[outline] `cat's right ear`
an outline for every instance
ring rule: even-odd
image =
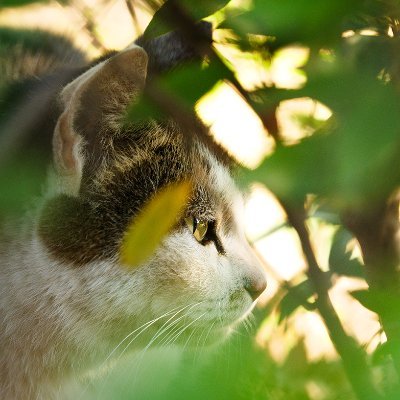
[[[127,105],[134,100],[144,88],[146,78],[148,57],[145,51],[137,45],[133,46],[94,66],[81,75],[65,87],[61,93],[61,99],[63,111],[59,118],[54,132],[53,143],[54,162],[57,176],[61,180],[60,185],[63,192],[72,195],[77,195],[83,179],[91,180],[106,156],[114,135],[119,132],[121,121],[121,116]]]

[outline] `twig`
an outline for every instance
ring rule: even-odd
[[[129,13],[131,16],[133,24],[136,34],[136,36],[140,36],[142,34],[142,30],[139,23],[137,16],[136,10],[135,9],[134,0],[125,0]]]
[[[88,7],[84,7],[81,11],[81,13],[85,21],[85,28],[91,36],[92,42],[95,47],[103,52],[105,52],[107,49],[101,41],[96,30],[96,25],[91,9]]]
[[[281,142],[276,116],[276,107],[263,113],[256,110],[247,90],[243,87],[233,72],[224,64],[224,59],[206,37],[196,24],[196,22],[175,0],[168,0],[169,2],[164,14],[166,20],[170,25],[180,29],[184,33],[187,40],[191,43],[198,53],[209,57],[212,61],[220,63],[228,73],[228,80],[237,91],[253,109],[260,119],[264,127],[277,143]],[[156,3],[149,1],[149,4],[156,9]]]
[[[342,216],[343,224],[354,234],[360,245],[363,256],[368,283],[372,291],[376,290],[381,293],[386,293],[393,298],[398,298],[400,293],[399,270],[400,263],[399,248],[400,219],[399,212],[399,193],[394,193],[385,204],[376,205],[372,210],[360,210],[348,212]],[[392,358],[399,378],[400,376],[400,311],[394,315],[379,315],[389,343],[395,344],[389,347],[391,351]]]
[[[345,332],[328,295],[329,283],[318,264],[311,243],[309,233],[305,224],[305,214],[304,209],[297,209],[280,199],[282,205],[287,214],[288,220],[298,234],[307,264],[307,274],[314,285],[317,296],[316,302],[316,307],[322,318],[327,328],[330,338],[342,360],[344,368],[354,391],[360,400],[370,399],[374,400],[382,398],[375,388],[373,382],[365,357],[364,353],[354,340]]]

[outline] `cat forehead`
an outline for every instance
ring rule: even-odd
[[[189,180],[192,185],[192,192],[186,207],[186,215],[193,215],[201,219],[224,221],[224,230],[229,232],[235,225],[235,204],[241,201],[241,195],[232,178],[228,167],[219,157],[219,153],[214,151],[214,147],[207,146],[193,134],[188,141],[177,125],[173,123],[161,124],[154,123],[149,127],[143,127],[138,131],[130,133],[129,140],[123,140],[112,146],[113,155],[109,157],[112,161],[99,172],[99,178],[96,183],[109,201],[117,204],[119,208],[129,208],[134,206],[138,213],[141,206],[162,188],[178,181]]]
[[[109,158],[110,162],[101,169],[95,182],[105,192],[109,191],[111,187],[119,186],[134,196],[142,196],[149,198],[159,189],[172,183],[183,180],[191,181],[193,188],[188,209],[197,214],[205,217],[223,204],[225,209],[229,207],[234,198],[240,197],[227,166],[211,148],[192,136],[189,142],[176,125],[172,123],[162,125],[154,123],[149,127],[144,127],[131,133],[128,140],[115,141],[111,147]]]

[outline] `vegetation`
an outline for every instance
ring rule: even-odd
[[[200,363],[194,362],[199,356],[199,347],[186,357],[187,369],[164,385],[162,379],[172,360],[167,352],[164,361],[159,359],[150,379],[151,392],[140,392],[141,384],[137,385],[135,398],[284,399],[400,399],[400,272],[399,236],[400,132],[400,4],[394,0],[297,0],[253,0],[242,7],[226,6],[228,1],[208,1],[168,0],[162,6],[149,0],[146,5],[153,8],[155,15],[144,34],[147,39],[176,28],[183,29],[208,59],[202,67],[191,65],[159,77],[158,87],[164,91],[147,89],[140,102],[128,110],[128,117],[171,114],[175,117],[186,116],[180,122],[189,127],[196,122],[192,110],[197,101],[223,80],[234,88],[257,115],[274,144],[274,150],[254,169],[241,168],[239,179],[244,188],[256,182],[263,184],[273,193],[285,212],[288,224],[298,235],[306,265],[306,272],[292,281],[283,281],[276,295],[264,306],[255,310],[254,333],[271,322],[271,311],[278,310],[280,324],[290,329],[294,314],[300,309],[320,315],[337,354],[336,358],[313,360],[308,358],[303,338],[299,338],[284,360],[276,361],[267,348],[257,346],[253,336],[241,331],[228,343]],[[239,69],[203,37],[195,22],[212,14],[226,34],[225,39],[237,52],[260,68],[268,69],[273,58],[290,45],[308,49],[308,58],[301,70],[306,82],[295,88],[281,88],[268,81],[250,89],[242,83]],[[330,296],[333,285],[342,276],[364,280],[368,288],[350,292],[351,296],[364,307],[376,314],[386,338],[375,349],[359,342],[342,323]],[[294,141],[283,134],[277,119],[277,111],[283,101],[305,98],[313,99],[329,108],[331,116],[322,122],[314,114],[302,119],[304,136]],[[126,367],[110,379],[106,389],[103,384],[96,398],[132,398],[127,377],[134,369]],[[335,234],[327,239],[330,250],[328,265],[322,269],[311,233],[315,225],[329,226]],[[359,245],[362,257],[353,258],[348,247],[355,237]],[[5,6],[18,5],[22,1],[6,0]],[[380,333],[371,331],[371,338]]]

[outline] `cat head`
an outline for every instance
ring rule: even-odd
[[[175,329],[180,340],[210,330],[210,337],[221,337],[249,312],[266,285],[264,275],[245,238],[241,218],[243,209],[242,198],[232,179],[227,155],[210,138],[199,123],[197,131],[184,132],[178,120],[169,120],[122,124],[121,117],[127,106],[137,98],[146,86],[147,72],[172,67],[187,54],[182,37],[174,33],[144,48],[135,45],[96,64],[64,88],[61,94],[62,111],[54,131],[54,174],[53,185],[41,210],[37,230],[40,243],[54,270],[68,277],[62,296],[68,296],[72,313],[82,314],[74,317],[95,335],[117,340],[142,325],[148,328],[140,337],[150,339],[146,332],[153,335],[164,326],[164,336]],[[145,204],[161,189],[167,185],[189,179],[193,188],[182,218],[164,239],[149,260],[142,265],[130,269],[120,263],[121,242],[128,227]],[[172,56],[174,45],[179,51]]]

